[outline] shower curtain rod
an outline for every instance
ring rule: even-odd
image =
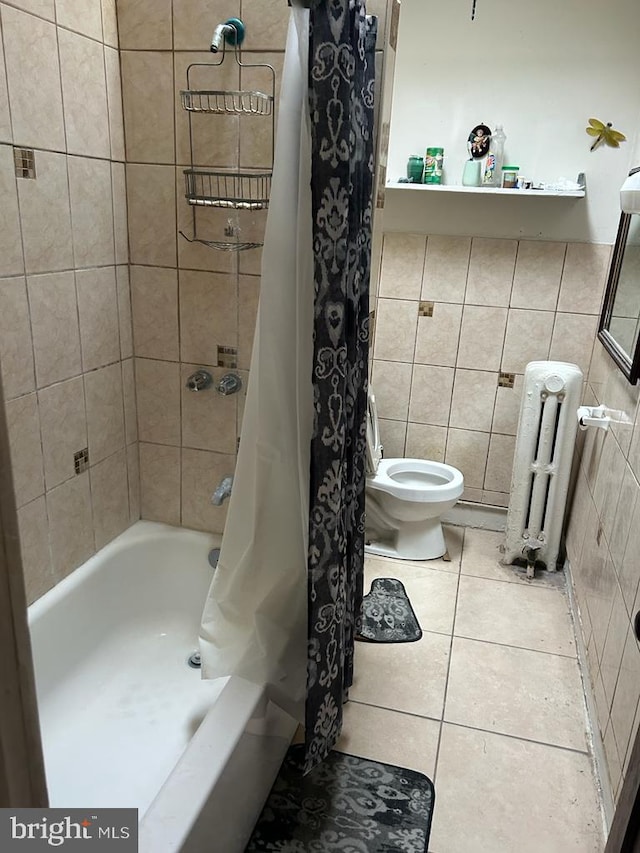
[[[312,0],[296,0],[292,5],[292,0],[288,0],[288,5],[290,6],[295,5],[304,8],[310,8]]]

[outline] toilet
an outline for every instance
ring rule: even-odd
[[[464,481],[462,473],[450,465],[421,459],[405,458],[383,458],[375,396],[370,386],[368,395],[365,548],[367,553],[408,560],[427,560],[443,556],[447,551],[441,524],[441,516],[455,505],[463,493]]]

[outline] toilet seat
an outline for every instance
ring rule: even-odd
[[[463,476],[461,472],[449,465],[422,459],[406,458],[380,459],[376,474],[369,477],[367,481],[370,488],[386,492],[401,500],[425,503],[447,501],[459,498],[463,490]]]

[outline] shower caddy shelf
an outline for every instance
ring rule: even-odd
[[[196,242],[221,251],[243,251],[263,246],[261,242],[241,241],[238,228],[230,219],[226,227],[224,240],[211,240],[198,236],[197,208],[212,208],[242,211],[257,211],[268,209],[273,168],[275,129],[275,70],[271,65],[264,63],[246,63],[241,60],[239,49],[244,37],[244,26],[239,19],[230,19],[215,30],[223,32],[222,47],[219,62],[190,64],[187,69],[187,88],[180,92],[181,105],[189,116],[190,168],[184,169],[185,185],[185,197],[192,210],[193,237],[179,231],[188,242]],[[199,114],[219,115],[271,119],[271,162],[265,166],[220,169],[195,167],[193,116]],[[271,92],[191,88],[192,69],[218,69],[225,61],[227,44],[234,46],[234,60],[241,69],[263,69],[270,74]],[[217,52],[214,35],[211,52]]]

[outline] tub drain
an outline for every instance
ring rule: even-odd
[[[192,668],[197,669],[201,669],[201,656],[200,652],[195,652],[190,655],[187,661],[188,665]]]

